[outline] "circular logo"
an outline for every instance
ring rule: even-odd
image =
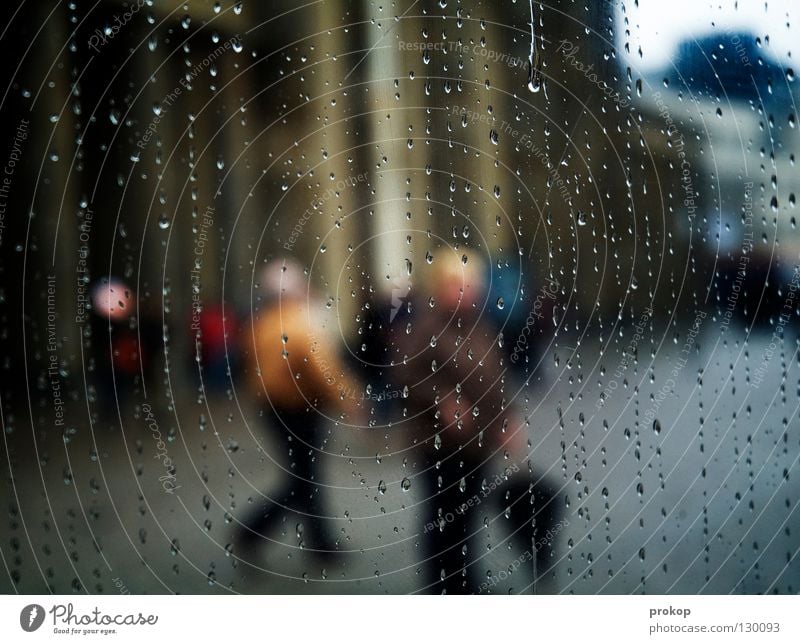
[[[37,630],[43,623],[45,616],[45,612],[43,607],[37,604],[31,604],[24,607],[20,614],[20,624],[23,630],[27,632],[32,632]]]

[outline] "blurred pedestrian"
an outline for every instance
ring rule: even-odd
[[[271,459],[286,472],[279,488],[264,495],[265,500],[243,523],[243,539],[250,542],[266,534],[285,511],[295,514],[297,536],[302,547],[325,551],[336,547],[335,536],[331,534],[319,485],[321,456],[324,452],[329,426],[335,422],[347,423],[360,420],[355,380],[344,368],[339,360],[327,321],[326,309],[308,282],[301,267],[291,260],[274,260],[266,266],[259,285],[260,301],[241,340],[246,379],[253,395],[259,399],[268,430],[278,440],[278,458]]]
[[[473,534],[477,505],[482,516],[490,515],[487,504],[498,506],[503,502],[502,492],[495,493],[499,498],[490,500],[487,491],[503,488],[514,507],[507,514],[516,518],[511,527],[522,532],[525,546],[530,547],[533,540],[534,509],[530,502],[530,485],[521,466],[528,453],[522,418],[510,399],[512,384],[506,357],[486,311],[488,294],[481,263],[476,257],[440,251],[432,263],[429,293],[413,293],[394,327],[392,357],[397,367],[391,372],[397,387],[407,388],[404,415],[411,426],[409,440],[423,445],[424,469],[417,478],[422,481],[431,500],[425,511],[422,539],[424,556],[430,563],[432,589],[436,592],[457,593],[476,593],[488,566],[477,559],[485,553]],[[500,466],[492,456],[495,451],[503,455]],[[525,498],[510,498],[518,492]],[[513,476],[514,491],[509,495]]]

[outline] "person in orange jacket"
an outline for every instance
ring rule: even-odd
[[[354,377],[345,370],[334,348],[325,308],[310,287],[301,267],[291,260],[274,260],[265,267],[259,287],[263,299],[245,330],[241,341],[247,387],[257,399],[280,445],[273,461],[287,473],[280,488],[264,495],[264,503],[243,522],[244,540],[252,542],[270,530],[271,526],[286,510],[297,515],[299,544],[304,547],[324,551],[335,548],[335,538],[331,535],[319,486],[321,456],[324,452],[329,426],[335,423],[353,424],[361,419]]]

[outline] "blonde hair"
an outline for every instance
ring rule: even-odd
[[[452,288],[452,284],[460,284],[459,288],[462,293],[470,289],[482,292],[485,288],[485,267],[483,259],[476,253],[467,251],[443,249],[436,257],[431,265],[431,291],[440,293],[442,288]]]

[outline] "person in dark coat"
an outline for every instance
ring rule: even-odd
[[[510,529],[521,534],[524,546],[532,547],[536,509],[529,499],[533,489],[526,479],[527,442],[522,418],[510,399],[512,384],[506,356],[498,340],[498,334],[485,314],[486,292],[480,261],[441,250],[432,264],[431,297],[413,293],[392,325],[392,341],[388,352],[393,364],[389,374],[394,385],[404,391],[402,428],[409,442],[419,445],[424,455],[422,471],[415,477],[423,483],[430,501],[423,516],[425,527],[420,540],[431,578],[430,587],[434,592],[457,593],[477,593],[488,566],[480,557],[486,552],[477,546],[475,517],[493,514],[486,505],[512,504]],[[495,452],[504,454],[503,466],[496,466]]]

